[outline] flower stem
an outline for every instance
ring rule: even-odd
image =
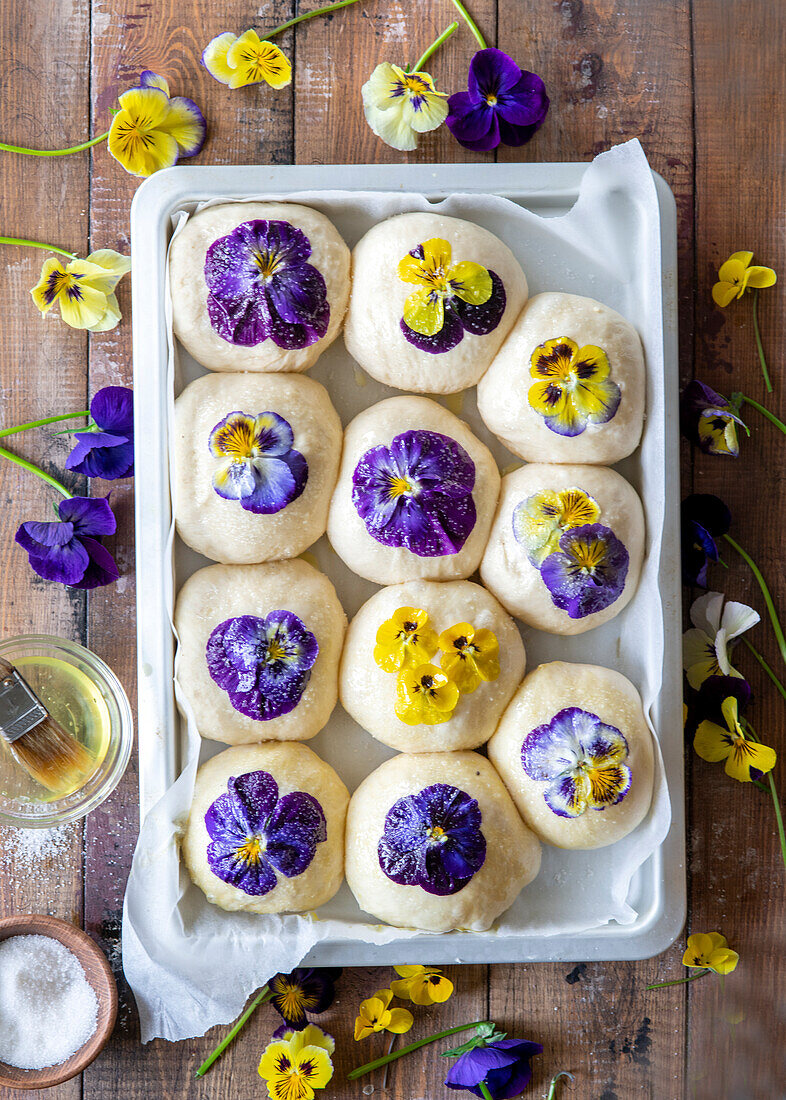
[[[263,35],[260,35],[260,40],[265,41],[300,23],[321,15],[328,14],[332,12],[351,5],[357,2],[357,0],[339,0],[339,2],[333,3],[295,17],[281,24],[272,30]]]
[[[473,1022],[447,1029],[403,1047],[399,1050],[353,1069],[347,1075],[348,1080],[355,1080],[364,1075],[420,1048],[433,1042],[457,1033],[478,1027],[479,1025],[489,1023],[486,1019]]]
[[[786,663],[786,640],[768,587],[761,572],[756,564],[744,549],[728,534],[724,534],[724,538],[738,553],[748,565],[757,580],[766,604],[771,623],[782,658]]]
[[[766,660],[758,651],[744,636],[742,640],[751,653],[752,653],[766,673],[775,685],[782,697],[786,700],[786,687],[776,675]]]
[[[52,487],[62,494],[65,498],[70,499],[72,495],[57,479],[46,473],[39,467],[0,446],[0,456],[16,464],[39,477]]]
[[[710,968],[706,968],[697,973],[686,978],[653,984],[646,986],[644,990],[651,990],[688,983],[696,980],[705,976],[711,972]]]
[[[45,243],[37,242],[32,240],[10,237],[0,236],[0,244],[6,244],[22,246],[28,246],[57,253],[66,256],[70,259],[76,258],[76,254]]]
[[[450,36],[455,33],[459,26],[458,21],[453,21],[424,52],[412,68],[411,72],[416,73],[421,71],[423,67],[429,59]]]
[[[461,0],[452,0],[454,5],[462,16],[479,45],[480,49],[486,49],[487,45],[477,25],[468,12]]]
[[[782,433],[786,434],[786,424],[771,412],[764,406],[757,401],[741,393],[733,396],[738,396],[741,401],[749,405],[755,409],[779,429]]]
[[[195,1076],[199,1078],[205,1075],[232,1042],[251,1016],[258,1006],[271,998],[272,993],[266,984],[225,1037],[196,1071]]]
[[[493,1100],[493,1098],[487,1087],[483,1081],[478,1083],[478,1084],[482,1097],[486,1100]]]
[[[560,1071],[551,1080],[547,1097],[547,1100],[556,1100],[556,1087],[561,1078],[568,1078],[571,1082],[575,1080],[574,1075],[567,1071]]]
[[[773,388],[769,374],[765,357],[759,328],[757,310],[759,289],[754,287],[753,294],[753,304],[752,308],[754,331],[759,359],[766,387],[768,393],[773,393]]]
[[[772,772],[770,770],[768,777],[769,786],[773,801],[783,861],[786,868],[786,835],[779,799]]]
[[[62,156],[82,151],[92,147],[105,140],[108,136],[108,131],[98,136],[78,145],[64,149],[52,150],[42,150],[17,146],[0,142],[0,150],[35,156],[47,157],[58,156]]]
[[[58,422],[88,416],[90,415],[89,410],[76,413],[59,415],[28,422],[18,426],[4,429],[0,429],[0,438],[15,434],[34,428]]]

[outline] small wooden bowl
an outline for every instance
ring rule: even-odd
[[[117,1014],[117,989],[114,977],[104,954],[87,934],[68,922],[46,915],[23,914],[0,919],[0,941],[18,935],[42,935],[56,939],[74,954],[81,965],[98,1001],[98,1015],[96,1029],[85,1045],[63,1063],[38,1070],[19,1069],[0,1061],[0,1085],[23,1090],[42,1089],[61,1084],[82,1072],[97,1056],[106,1044],[112,1032]]]

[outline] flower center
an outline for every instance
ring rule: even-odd
[[[248,837],[244,843],[236,849],[235,856],[238,861],[251,865],[258,865],[261,861],[266,849],[266,841],[260,834],[256,834]]]
[[[407,621],[403,625],[403,630],[399,636],[404,635],[405,637],[408,635],[414,635],[417,630],[417,623]]]
[[[416,487],[408,478],[400,476],[389,476],[388,495],[390,499],[396,499],[403,496],[414,496],[416,492]]]
[[[489,106],[493,106],[497,104],[498,100],[496,94],[490,92],[486,97],[486,102]]]
[[[422,689],[428,693],[432,693],[433,683],[433,676],[427,674],[422,677],[420,682]]]
[[[270,281],[281,264],[281,259],[272,251],[264,252],[258,251],[254,253],[254,260],[263,282]]]
[[[287,658],[288,654],[286,649],[276,636],[265,646],[264,659],[269,663],[279,661]]]
[[[432,843],[440,844],[445,842],[447,839],[447,835],[442,827],[434,824],[427,832],[427,836]]]
[[[604,561],[606,554],[606,549],[603,543],[598,539],[591,541],[576,541],[571,546],[569,552],[574,561],[570,568],[574,573],[579,572],[594,579],[597,571]]]

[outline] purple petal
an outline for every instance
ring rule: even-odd
[[[303,264],[298,267],[283,271],[271,280],[267,288],[268,301],[284,322],[295,325],[318,322],[326,297],[326,284],[323,276],[316,268],[309,264]]]
[[[82,577],[74,586],[81,589],[91,589],[113,583],[118,580],[120,574],[117,566],[111,554],[100,542],[88,537],[80,536],[79,540],[89,555],[89,564]]]
[[[303,872],[310,864],[316,851],[317,843],[324,842],[327,838],[326,820],[319,802],[312,796],[303,792],[291,792],[280,800],[268,825],[267,832],[267,854],[272,866],[287,877],[293,877]]]
[[[103,430],[114,432],[131,438],[133,430],[133,392],[130,388],[118,386],[107,386],[98,391],[93,398],[90,407],[91,416],[94,422]]]
[[[453,135],[461,142],[477,142],[483,140],[494,128],[494,109],[483,101],[474,100],[467,92],[459,92],[450,96],[448,101],[449,111],[446,122]]]
[[[310,310],[307,320],[302,323],[292,324],[280,316],[277,310],[270,309],[270,296],[273,288],[272,284],[265,288],[268,301],[270,336],[279,347],[286,349],[299,349],[317,342],[327,331],[330,315],[330,308],[326,298],[322,299],[317,306]]]
[[[468,79],[468,90],[470,98],[477,100],[485,99],[489,96],[498,97],[502,94],[509,93],[517,86],[522,76],[522,71],[509,55],[496,48],[486,48],[476,52],[470,63]]]
[[[499,145],[500,141],[498,114],[492,109],[488,108],[488,126],[485,132],[478,138],[463,137],[463,128],[460,118],[453,120],[450,113],[446,119],[446,124],[456,138],[463,147],[473,151],[486,152],[491,151]],[[471,123],[471,129],[480,128],[481,123],[479,119]],[[455,98],[451,96],[449,102]]]
[[[263,456],[254,460],[254,479],[252,492],[243,491],[239,496],[243,509],[256,514],[275,514],[282,510],[296,495],[297,483],[288,463],[278,458],[268,458]]]
[[[264,896],[276,887],[277,881],[275,874],[265,859],[261,859],[257,862],[245,862],[238,859],[234,851],[227,848],[219,841],[215,841],[208,846],[207,857],[211,871],[220,879],[234,886],[250,896]]]
[[[63,521],[72,523],[77,537],[87,536],[97,538],[116,533],[116,520],[109,504],[108,498],[102,497],[90,498],[76,496],[59,502],[58,513]]]
[[[543,119],[534,124],[523,126],[514,125],[508,122],[499,114],[498,119],[500,143],[510,147],[519,147],[529,142],[540,127],[542,123]]]
[[[37,574],[45,579],[73,586],[82,579],[90,563],[88,551],[73,535],[72,524],[29,522],[20,526],[14,540],[28,552],[30,565]]]
[[[22,524],[19,528],[16,535],[16,540],[26,551],[40,553],[48,547],[61,548],[71,542],[74,534],[74,528],[71,523],[58,521],[43,522],[39,521],[29,521]]]
[[[244,774],[229,781],[228,786],[238,807],[242,807],[243,817],[251,833],[262,832],[275,808],[278,796],[278,786],[273,776],[261,770]]]
[[[111,480],[133,476],[134,464],[134,445],[123,436],[117,436],[104,432],[75,433],[76,444],[65,462],[66,468],[92,478]]]
[[[408,342],[420,350],[434,354],[440,354],[450,351],[462,341],[464,333],[464,327],[458,314],[453,308],[447,308],[444,313],[443,327],[436,333],[429,335],[416,332],[407,325],[403,318],[400,321],[400,330]]]
[[[256,616],[246,615],[229,620],[223,625],[223,645],[225,656],[234,669],[244,672],[256,670],[260,657],[260,650],[266,645],[268,633],[266,627],[266,621]]]
[[[504,313],[506,306],[506,294],[502,280],[494,271],[488,270],[492,283],[492,292],[487,302],[480,304],[472,304],[456,298],[452,304],[465,329],[475,335],[485,335],[493,331],[499,323]]]
[[[502,119],[513,126],[521,127],[540,126],[545,118],[549,105],[549,100],[543,80],[535,73],[524,71],[514,88],[499,97],[497,109]]]

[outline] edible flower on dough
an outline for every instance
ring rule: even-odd
[[[689,616],[694,626],[683,634],[683,663],[689,685],[696,690],[711,676],[726,676],[741,677],[741,673],[732,667],[729,654],[733,642],[760,621],[760,615],[747,605],[733,601],[726,601],[722,593],[709,592],[695,600],[691,607]]]
[[[119,97],[120,108],[114,116],[108,135],[108,151],[132,176],[147,177],[161,169],[174,165],[180,156],[189,157],[196,155],[202,148],[206,134],[206,122],[200,110],[192,100],[180,96],[170,97],[168,82],[162,77],[146,69],[140,76],[140,86],[129,89]]]
[[[420,965],[405,965],[393,967],[400,978],[391,983],[391,989],[395,996],[408,999],[416,1005],[425,1006],[447,1002],[454,990],[453,983],[443,975],[439,969]]]
[[[73,258],[65,264],[57,257],[51,257],[44,262],[39,281],[30,293],[38,309],[44,315],[57,303],[63,320],[69,327],[95,332],[102,332],[114,329],[122,318],[114,291],[119,281],[131,268],[131,259],[109,249],[102,249],[92,253],[85,259]]]
[[[738,953],[728,948],[727,939],[718,932],[694,934],[688,937],[686,950],[683,955],[682,962],[684,966],[692,968],[697,967],[705,968],[721,975],[728,974],[735,969],[739,960]]]
[[[758,289],[770,287],[776,283],[777,276],[774,270],[768,267],[752,265],[753,251],[740,251],[732,254],[721,266],[718,272],[718,281],[712,286],[712,298],[717,306],[726,307],[736,298],[742,298],[747,289]]]
[[[469,622],[461,622],[440,633],[438,643],[442,656],[440,662],[442,670],[456,685],[461,694],[473,693],[482,682],[497,680],[500,672],[498,639],[491,630],[485,628],[475,629]]]
[[[391,989],[382,989],[360,1003],[354,1029],[354,1039],[359,1041],[374,1033],[386,1031],[395,1034],[403,1034],[410,1030],[414,1022],[414,1018],[409,1010],[402,1008],[389,1008],[394,995]]]
[[[234,89],[264,82],[276,90],[291,84],[292,65],[278,46],[269,41],[261,39],[255,30],[249,29],[238,36],[226,31],[209,42],[202,55],[202,63],[209,73],[218,81]]]
[[[459,688],[442,670],[432,664],[424,664],[414,669],[404,669],[399,673],[396,685],[397,700],[395,706],[395,712],[398,718],[408,725],[432,725],[444,723],[451,718],[459,698]]]
[[[266,1082],[269,1097],[273,1100],[314,1100],[316,1089],[324,1089],[332,1078],[334,1070],[330,1055],[336,1047],[333,1038],[310,1025],[306,1030],[295,1032],[290,1039],[275,1039],[266,1047],[258,1066],[258,1074]]]
[[[737,698],[731,696],[723,700],[722,711],[726,729],[710,721],[704,721],[699,724],[694,739],[694,749],[701,758],[709,762],[726,761],[725,773],[743,783],[759,777],[751,775],[752,770],[762,775],[771,771],[777,761],[777,754],[773,749],[747,737],[740,721]]]
[[[581,347],[569,337],[564,336],[546,341],[534,349],[530,361],[530,376],[538,380],[529,388],[528,401],[533,410],[544,418],[546,426],[556,434],[572,437],[582,434],[589,425],[603,424],[611,420],[617,412],[621,397],[619,388],[610,376],[610,364],[605,351],[598,346],[588,345]]]
[[[547,556],[559,548],[559,540],[563,532],[571,528],[597,522],[602,511],[594,499],[577,486],[559,491],[543,490],[521,501],[514,510],[512,520],[514,537],[526,550],[531,563],[538,569]]]
[[[376,664],[384,671],[390,673],[398,672],[404,668],[415,668],[429,662],[438,650],[437,633],[428,625],[429,617],[425,610],[411,607],[401,607],[396,610],[390,618],[381,624],[377,631],[373,657]]]
[[[625,546],[610,528],[595,523],[569,529],[561,534],[557,550],[544,559],[540,567],[541,576],[555,605],[568,613],[569,617],[576,619],[601,611],[615,602],[624,590],[629,564],[629,555]]]
[[[418,145],[419,134],[437,129],[444,122],[448,112],[448,95],[436,90],[432,77],[426,71],[407,72],[393,63],[383,62],[378,65],[362,88],[362,94],[365,117],[374,134],[392,148],[402,151],[415,150]]]
[[[213,427],[208,443],[210,452],[217,461],[212,480],[214,490],[222,498],[239,501],[244,510],[257,514],[275,514],[302,494],[308,479],[308,464],[303,455],[293,447],[294,435],[290,423],[275,412],[267,411],[254,415],[234,410]]]

